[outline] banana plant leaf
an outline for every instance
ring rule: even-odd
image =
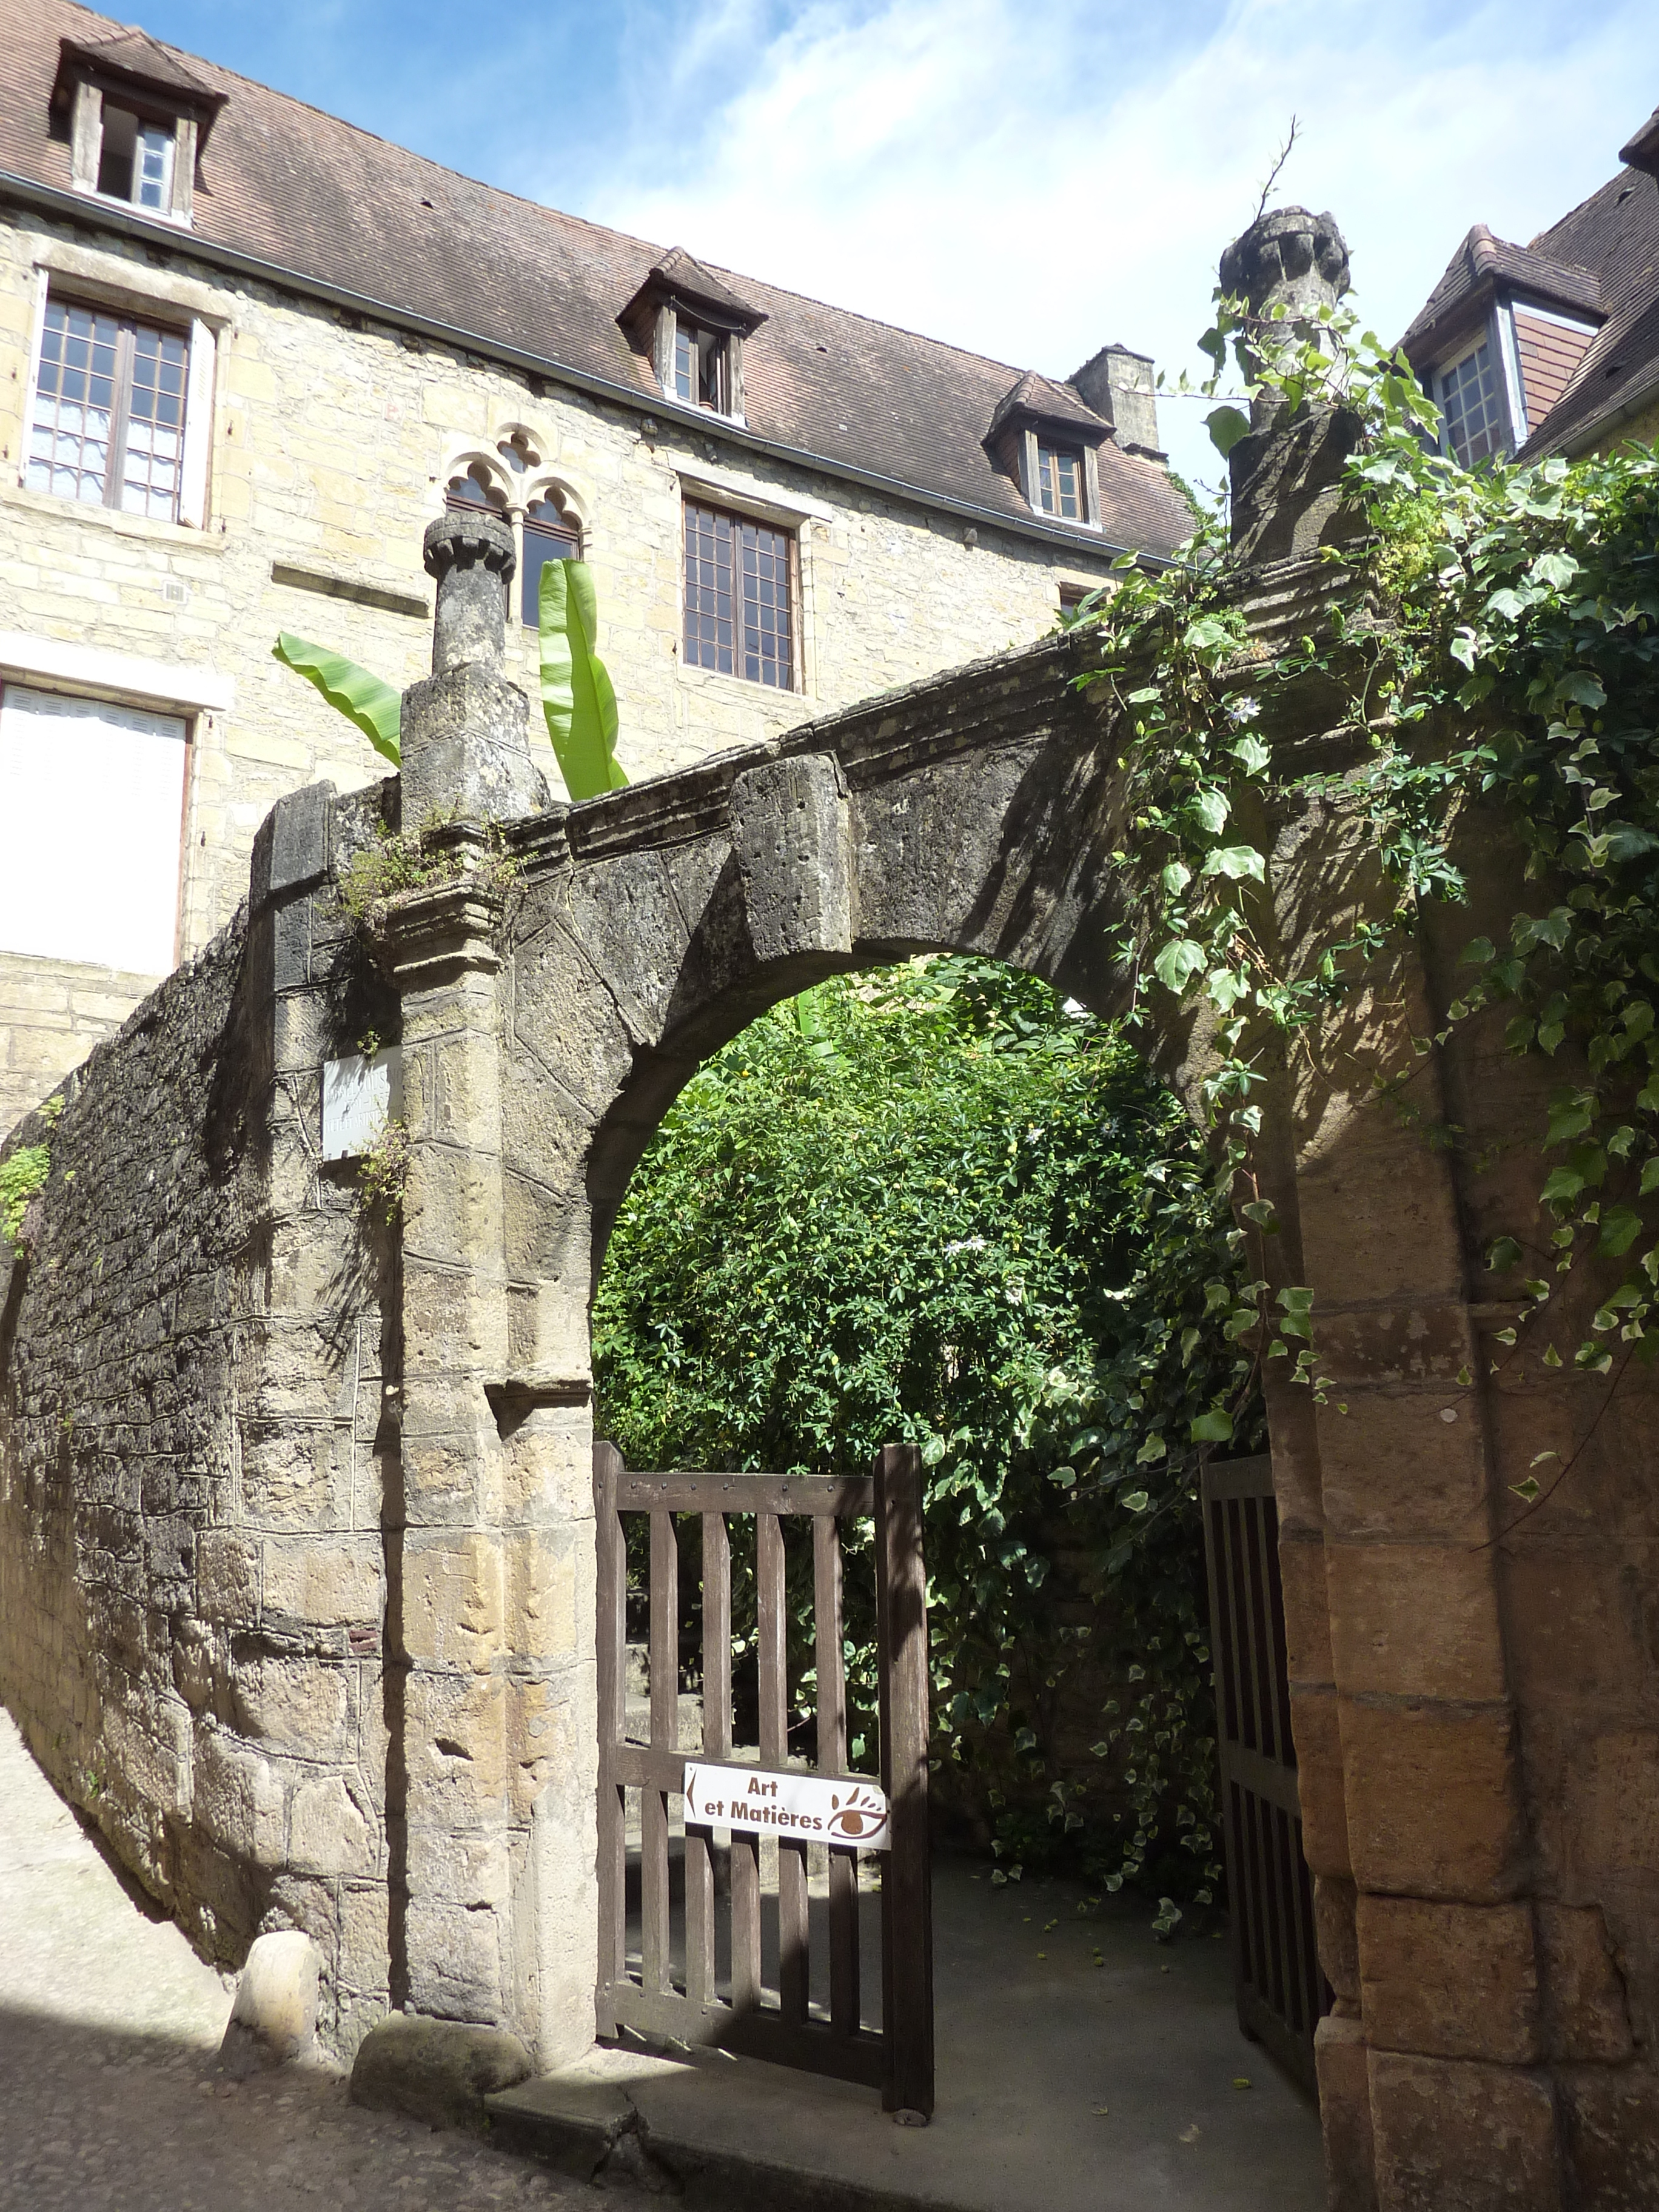
[[[593,648],[597,630],[596,597],[589,568],[582,562],[551,560],[542,569],[539,591],[540,686],[546,725],[569,798],[575,803],[625,786],[628,779],[614,756],[619,716],[612,682]]]
[[[286,632],[280,634],[272,649],[274,657],[313,684],[327,701],[356,725],[379,753],[394,766],[400,766],[401,693],[342,654]]]

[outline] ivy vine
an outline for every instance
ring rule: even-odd
[[[1218,295],[1217,323],[1205,338],[1216,393],[1231,359],[1257,419],[1289,423],[1309,404],[1351,408],[1359,432],[1341,489],[1351,528],[1325,550],[1332,581],[1328,630],[1272,659],[1256,656],[1236,605],[1223,513],[1205,520],[1185,565],[1148,578],[1126,562],[1116,587],[1077,611],[1101,637],[1101,672],[1121,707],[1129,800],[1119,865],[1131,887],[1134,941],[1151,947],[1143,988],[1209,1009],[1220,1053],[1206,1091],[1225,1177],[1250,1182],[1269,1048],[1323,1018],[1437,906],[1467,899],[1455,838],[1472,808],[1501,807],[1538,894],[1510,915],[1501,939],[1474,937],[1462,956],[1469,977],[1436,1035],[1413,1040],[1424,1054],[1484,1007],[1509,1006],[1508,1051],[1571,1063],[1536,1131],[1539,1213],[1491,1243],[1487,1267],[1520,1293],[1523,1310],[1498,1339],[1504,1353],[1608,1374],[1659,1347],[1659,461],[1652,450],[1464,471],[1433,448],[1437,414],[1405,362],[1339,307],[1293,320]],[[1291,966],[1259,926],[1271,824],[1314,799],[1340,805],[1393,890],[1387,912],[1334,926]],[[1275,699],[1315,676],[1335,684],[1364,758],[1340,775],[1285,768],[1255,732]],[[1269,1291],[1265,1265],[1238,1289],[1224,1325],[1322,1393],[1306,1287]],[[1576,1343],[1551,1322],[1560,1278],[1586,1256],[1619,1263]],[[1230,402],[1209,417],[1214,441],[1226,452],[1251,424]],[[1265,1237],[1275,1225],[1261,1194],[1246,1191],[1243,1214]],[[1224,1436],[1241,1393],[1191,1433]],[[1541,1493],[1531,1474],[1514,1488],[1530,1505]],[[1467,1146],[1467,1131],[1442,1127],[1436,1140]]]

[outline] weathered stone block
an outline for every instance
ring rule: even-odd
[[[813,753],[772,762],[744,770],[733,780],[730,803],[732,850],[740,872],[750,934],[756,960],[763,963],[811,952],[849,952],[857,927],[848,788],[840,763],[832,755]]]
[[[492,2028],[462,2026],[452,2019],[424,2019],[398,2013],[380,2021],[360,2044],[353,2066],[350,2089],[352,2101],[369,2108],[400,2112],[429,2124],[482,2129],[486,2124],[483,2097],[526,2079],[532,2069],[529,2055],[516,2037]]]
[[[1358,2020],[1330,2015],[1319,2021],[1315,2038],[1315,2056],[1330,2212],[1377,2212],[1366,2044]]]
[[[1539,2075],[1504,2066],[1371,2051],[1369,2064],[1378,2201],[1382,2212],[1559,2212],[1562,2202],[1555,2109],[1548,2081]]]
[[[275,1620],[324,1627],[380,1622],[382,1607],[381,1544],[378,1537],[329,1537],[320,1536],[267,1537],[262,1544],[264,1601],[266,1615]]]
[[[266,1759],[239,1745],[217,1728],[198,1725],[195,1736],[195,1783],[193,1808],[196,1820],[231,1857],[264,1868],[280,1867],[284,1855],[284,1797],[281,1783]]]
[[[297,1871],[326,1875],[350,1875],[369,1870],[373,1861],[373,1839],[368,1822],[353,1799],[343,1778],[337,1775],[300,1784],[294,1791],[290,1811],[289,1862]]]
[[[505,1989],[501,1917],[492,1908],[479,1906],[467,1908],[443,1900],[411,1896],[406,1909],[405,1926],[408,1954],[409,2003],[439,2019],[495,2023],[503,2017]]]
[[[403,1571],[403,1639],[407,1655],[418,1663],[487,1674],[503,1647],[504,1571],[500,1539],[479,1531],[420,1531],[411,1528],[404,1542]]]
[[[1464,1546],[1330,1542],[1325,1553],[1336,1681],[1342,1691],[1486,1702],[1504,1697],[1506,1682],[1492,1554]]]
[[[1524,1857],[1519,1810],[1513,1718],[1507,1708],[1449,1708],[1426,1701],[1376,1701],[1344,1697],[1340,1708],[1352,1871],[1360,1891],[1495,1903],[1516,1894],[1522,1885]]]
[[[285,1753],[312,1759],[333,1759],[349,1749],[351,1704],[349,1676],[343,1667],[325,1665],[314,1661],[262,1656],[243,1659],[235,1666],[232,1685],[235,1720],[242,1734]]]
[[[198,1610],[204,1620],[251,1626],[258,1619],[260,1595],[258,1544],[227,1528],[204,1531],[198,1540],[195,1556]]]
[[[403,802],[406,823],[418,827],[437,814],[453,813],[467,821],[512,820],[544,810],[551,801],[547,781],[531,748],[527,698],[497,670],[471,661],[414,684],[404,692],[402,720]]]
[[[1541,2055],[1540,2005],[1531,1907],[1524,1902],[1492,1906],[1431,1903],[1409,1898],[1370,1896],[1362,1892],[1358,1899],[1357,1925],[1364,2021],[1370,2046],[1433,2057],[1486,2059],[1513,2065],[1531,2064]]]
[[[330,866],[330,836],[335,793],[334,785],[325,781],[309,785],[280,799],[266,816],[253,840],[249,888],[252,910],[257,915],[271,898],[312,887],[325,879]]]
[[[1297,1755],[1297,1788],[1304,1828],[1304,1852],[1314,1874],[1346,1881],[1352,1877],[1343,1753],[1336,1693],[1330,1686],[1291,1684],[1292,1731]]]
[[[1540,1901],[1535,1908],[1545,1988],[1545,2014],[1550,2056],[1560,2061],[1617,2063],[1629,2058],[1634,2045],[1624,1978],[1600,1906],[1575,1907]]]
[[[1640,2067],[1573,2067],[1562,2076],[1570,2169],[1575,2193],[1570,2200],[1574,2212],[1646,2212],[1659,2201],[1659,2077],[1650,2063]]]

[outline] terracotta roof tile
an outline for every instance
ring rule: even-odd
[[[355,295],[394,316],[401,310],[473,338],[481,352],[495,343],[608,384],[672,416],[644,350],[616,320],[663,257],[663,249],[489,187],[206,61],[159,50],[225,100],[193,198],[197,236]],[[983,441],[1016,368],[715,267],[703,272],[768,320],[744,345],[745,410],[752,431],[779,446],[1015,520],[1032,519],[1013,482],[995,466]],[[37,184],[69,190],[69,147],[47,133],[47,108],[62,38],[118,37],[123,27],[64,0],[0,0],[0,167]],[[1099,453],[1103,536],[1108,542],[1167,555],[1190,535],[1191,514],[1163,471],[1108,440]],[[1079,528],[1080,553],[1100,537]]]

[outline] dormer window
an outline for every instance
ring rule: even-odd
[[[745,341],[768,318],[741,300],[720,279],[677,247],[655,264],[618,319],[638,349],[647,354],[662,391],[670,401],[741,422],[744,421],[743,350]]]
[[[1081,449],[1048,443],[1039,436],[1036,444],[1036,478],[1039,506],[1042,512],[1068,520],[1085,520],[1083,483],[1084,473]]]
[[[994,412],[985,443],[998,465],[1016,481],[1032,513],[1086,528],[1098,529],[1101,508],[1097,450],[1110,434],[1111,426],[1085,403],[1075,389],[1028,372],[1006,394]]]
[[[702,328],[676,318],[672,379],[673,396],[689,404],[708,408],[719,414],[731,414],[729,335]]]
[[[179,224],[191,221],[195,166],[223,99],[167,50],[140,31],[122,31],[105,40],[63,41],[52,106],[69,127],[71,183],[76,190]]]

